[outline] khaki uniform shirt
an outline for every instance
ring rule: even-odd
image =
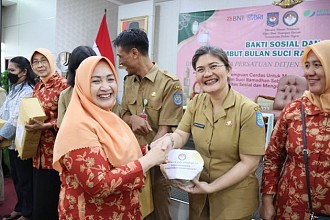
[[[68,87],[60,93],[58,104],[58,114],[57,123],[57,127],[60,127],[61,124],[66,111],[71,100],[72,95],[73,91],[73,87]]]
[[[117,115],[120,116],[121,107],[120,104],[118,104],[117,100],[111,111]]]
[[[200,94],[196,96],[189,102],[188,107],[178,128],[184,132],[191,133],[194,141],[196,150],[201,154],[204,161],[204,168],[200,177],[200,181],[212,182],[227,172],[236,164],[240,161],[239,154],[256,155],[264,155],[265,133],[263,119],[258,107],[255,103],[230,88],[229,92],[223,103],[223,107],[219,113],[213,117],[213,107],[209,95],[205,93]],[[207,199],[210,207],[210,219],[238,219],[253,214],[258,206],[258,182],[255,174],[249,176],[239,183],[228,188],[211,194],[189,195],[190,208],[198,215],[203,209]]]
[[[126,114],[133,115],[138,115],[143,112],[143,107],[147,115],[147,119],[153,131],[145,136],[136,135],[137,138],[140,145],[151,143],[158,131],[158,126],[163,125],[176,127],[179,123],[182,117],[183,111],[182,102],[183,98],[181,85],[177,76],[171,74],[159,68],[156,63],[143,79],[141,79],[135,74],[125,76],[124,88],[124,92],[121,105],[121,118]],[[148,103],[144,106],[144,102]]]

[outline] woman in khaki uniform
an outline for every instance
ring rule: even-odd
[[[264,124],[258,105],[234,90],[228,83],[228,78],[231,73],[231,67],[225,52],[221,49],[210,46],[203,46],[197,50],[192,60],[193,67],[196,71],[196,80],[204,93],[198,94],[190,101],[177,130],[172,134],[168,134],[156,142],[166,147],[180,148],[186,143],[191,133],[197,151],[201,154],[204,160],[204,168],[199,180],[193,180],[194,186],[190,188],[182,186],[178,186],[189,193],[189,220],[246,219],[250,220],[258,205],[258,183],[255,171],[264,152],[265,137]]]

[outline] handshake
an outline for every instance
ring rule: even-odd
[[[166,154],[164,161],[160,164],[160,168],[163,174],[167,179],[171,180],[172,184],[175,186],[193,187],[194,185],[191,180],[196,178],[198,179],[200,175],[203,168],[204,162],[200,154],[195,150],[188,150],[174,149],[174,142],[173,138],[171,134],[167,134],[151,144],[151,152],[153,148],[159,148],[165,152]]]

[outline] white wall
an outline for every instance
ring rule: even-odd
[[[14,5],[3,8],[3,33],[2,40],[5,44],[5,57],[11,57],[19,55],[26,56],[29,60],[32,51],[38,47],[45,47],[53,51],[55,50],[55,42],[56,4],[56,0],[20,0]]]
[[[172,73],[176,74],[176,56],[178,36],[179,7],[179,0],[170,1],[157,4],[155,8],[155,25],[154,48],[154,59],[162,69],[164,69]]]
[[[95,40],[97,35],[100,24],[104,14],[104,10],[106,9],[107,23],[111,41],[117,36],[117,26],[118,6],[105,0],[57,0],[56,39],[56,44],[55,53],[57,54],[63,51],[71,52],[76,47],[82,45],[93,46]]]
[[[144,16],[148,16],[147,35],[148,35],[149,45],[149,55],[152,59],[153,58],[154,48],[154,21],[155,17],[154,8],[154,1],[152,0],[147,0],[149,1],[145,1],[137,3],[130,4],[119,6],[118,13],[118,22],[119,24],[121,19],[126,19],[136,17]],[[118,84],[118,95],[119,103],[121,103],[122,96],[123,92],[123,86],[124,78],[127,73],[126,70],[117,68],[118,78],[119,83]],[[119,34],[121,32],[120,28],[121,29],[120,25],[118,25],[117,33]],[[118,67],[118,59],[117,55],[115,59],[116,61],[116,67]]]
[[[19,0],[17,4],[9,7],[5,7],[3,11],[3,41],[6,45],[6,56],[12,56],[21,55],[29,57],[32,51],[38,47],[45,47],[51,50],[56,55],[62,51],[70,51],[78,45],[92,45],[94,41],[104,12],[104,8],[107,8],[107,21],[111,39],[113,41],[120,31],[119,23],[121,18],[127,18],[144,15],[149,15],[148,35],[151,45],[151,50],[150,55],[162,68],[176,74],[177,45],[178,33],[178,21],[179,13],[186,13],[190,12],[255,6],[260,5],[270,5],[274,0],[172,0],[155,4],[153,0],[144,1],[133,4],[120,6],[120,10],[117,5],[104,0]],[[123,78],[126,74],[124,70],[118,70],[120,79],[119,90],[119,95],[121,98],[122,90]]]
[[[3,41],[6,47],[4,56],[8,58],[19,55],[29,58],[32,51],[38,47],[44,47],[50,50],[56,58],[59,53],[63,51],[67,51],[71,52],[74,48],[80,45],[84,45],[93,46],[104,13],[104,9],[107,9],[107,22],[111,40],[115,38],[117,34],[117,22],[118,6],[106,0],[18,0],[17,4],[7,7],[3,7]]]

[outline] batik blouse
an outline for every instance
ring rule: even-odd
[[[46,119],[43,123],[52,123],[53,127],[42,131],[38,149],[36,156],[33,159],[33,165],[35,168],[52,169],[53,157],[53,152],[54,144],[58,128],[57,127],[58,105],[58,101],[60,93],[66,88],[68,87],[66,80],[56,73],[51,76],[51,77],[45,84],[41,81],[37,83],[33,91],[33,97],[38,97],[40,101],[44,111],[46,115]]]
[[[264,163],[264,168],[262,186],[262,193],[275,195],[276,219],[309,219],[308,201],[305,170],[302,136],[301,105],[302,101],[305,111],[306,132],[307,146],[309,155],[308,158],[313,207],[316,214],[326,214],[330,215],[330,112],[322,112],[318,107],[312,104],[307,97],[303,97],[289,104],[282,112],[276,124],[271,137],[270,143],[266,151]],[[283,172],[281,172],[283,166]]]
[[[141,165],[137,160],[115,168],[110,165],[102,147],[88,147],[71,151],[63,156],[59,161],[63,169],[61,175],[61,179],[62,183],[59,201],[59,215],[61,220],[88,219],[127,220],[141,220],[140,206],[138,198],[138,190],[144,185],[144,175]]]

